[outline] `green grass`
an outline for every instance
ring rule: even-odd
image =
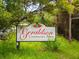
[[[20,47],[20,48],[18,51],[16,48],[16,39],[14,33],[11,33],[7,39],[8,40],[2,41],[0,41],[0,59],[79,59],[79,42],[75,40],[74,40],[70,43],[63,37],[62,36],[58,36],[57,39],[58,44],[59,42],[59,47],[57,51],[51,50],[49,50],[45,49],[45,45],[44,42],[21,42]]]

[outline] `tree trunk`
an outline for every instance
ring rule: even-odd
[[[72,39],[72,30],[71,32],[72,28],[71,30],[72,26],[71,27],[72,22],[71,13],[69,13],[69,41],[73,40]]]

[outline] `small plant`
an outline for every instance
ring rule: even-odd
[[[49,42],[44,42],[45,46],[45,48],[49,50],[53,50],[57,51],[60,44],[56,41],[47,41]]]

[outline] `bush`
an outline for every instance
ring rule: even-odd
[[[54,51],[52,50],[57,51],[58,49],[60,44],[56,41],[47,41],[49,42],[44,42],[45,48],[51,51]]]

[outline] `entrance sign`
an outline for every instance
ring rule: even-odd
[[[17,42],[24,41],[54,41],[55,39],[55,27],[46,27],[45,25],[41,24],[37,27],[33,24],[31,24],[31,25],[27,27],[27,26],[22,25],[21,27],[21,25],[17,26]]]

